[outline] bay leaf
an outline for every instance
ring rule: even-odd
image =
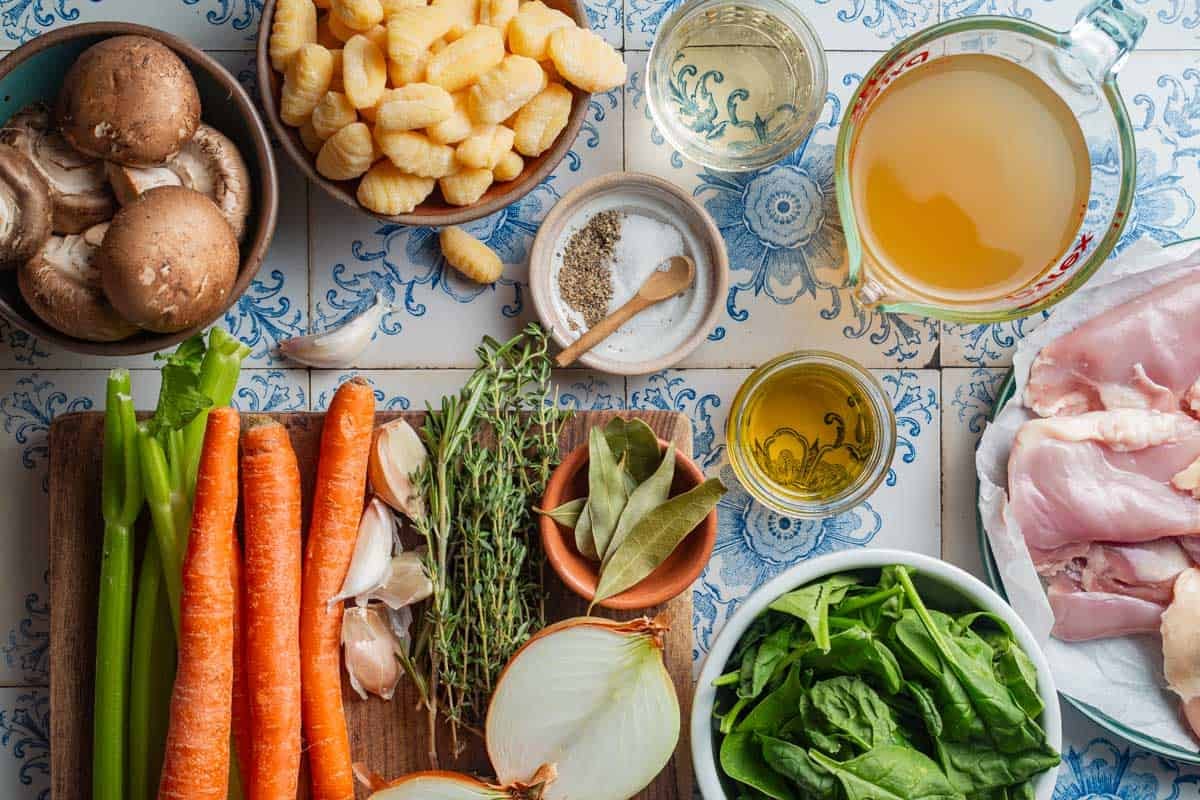
[[[613,553],[602,569],[593,604],[624,591],[641,581],[666,560],[678,545],[714,508],[727,489],[719,479],[713,478],[684,493],[673,497],[646,515],[631,529],[624,542]]]
[[[577,525],[583,509],[586,503],[586,498],[581,497],[564,503],[552,509],[547,510],[534,507],[534,511],[540,515],[549,517],[557,523],[573,530]]]
[[[617,551],[635,525],[649,513],[667,501],[673,480],[676,461],[674,444],[671,443],[654,473],[631,492],[624,508],[613,536],[606,549],[601,555],[604,565],[608,563],[613,553]]]
[[[586,558],[597,561],[599,558],[592,532],[592,523],[590,511],[590,502],[586,501],[580,513],[580,517],[574,530],[577,551]]]
[[[628,420],[615,416],[604,429],[604,435],[616,460],[625,459],[625,468],[638,484],[646,481],[659,465],[661,458],[661,452],[657,437],[652,430],[643,420],[638,419]]]
[[[589,487],[588,504],[591,528],[591,536],[594,542],[595,556],[590,556],[597,560],[607,549],[627,500],[626,485],[622,476],[622,470],[602,430],[597,427],[589,432]]]

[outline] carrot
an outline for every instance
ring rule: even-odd
[[[301,494],[298,464],[285,427],[264,417],[251,422],[244,433],[242,445],[243,521],[245,557],[244,578],[245,659],[252,753],[243,757],[242,775],[247,800],[271,800],[297,797],[301,749],[301,691],[299,637],[299,610],[301,602]]]
[[[187,550],[183,565],[177,674],[171,697],[167,742],[158,796],[160,800],[226,800],[228,780],[233,671],[233,630],[236,596],[232,580],[231,555],[238,495],[237,460],[239,421],[236,410],[217,407],[209,415],[200,461]]]
[[[368,383],[357,378],[339,386],[324,420],[314,492],[312,514],[303,568],[300,637],[303,719],[310,766],[313,800],[352,800],[354,791],[349,739],[341,694],[340,644],[342,609],[340,603],[330,607],[329,600],[340,590],[351,561],[364,499],[367,464],[374,418],[374,394]]]
[[[246,592],[242,555],[236,537],[231,537],[231,571],[235,597],[233,624],[233,671],[231,717],[234,757],[231,763],[230,776],[231,798],[235,784],[240,788],[245,787],[254,764],[251,749],[250,715],[246,676],[246,634],[245,608]]]

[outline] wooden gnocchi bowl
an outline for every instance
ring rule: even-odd
[[[494,213],[524,197],[550,174],[570,150],[583,124],[591,94],[566,83],[574,97],[567,125],[552,146],[537,158],[527,158],[521,175],[510,181],[493,183],[478,201],[468,206],[455,206],[446,202],[436,187],[432,195],[410,213],[394,215],[380,214],[364,207],[355,199],[359,180],[333,181],[319,174],[315,167],[316,156],[305,148],[296,129],[283,123],[279,108],[283,77],[272,68],[269,53],[269,42],[277,0],[266,0],[256,44],[256,64],[262,104],[272,131],[289,157],[311,181],[340,202],[382,220],[406,225],[439,227],[466,223]],[[543,0],[545,4],[570,16],[581,27],[590,28],[583,0]]]

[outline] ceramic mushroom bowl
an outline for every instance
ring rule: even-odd
[[[0,315],[44,341],[84,354],[127,355],[163,350],[212,324],[237,300],[255,276],[273,235],[277,212],[277,179],[270,141],[248,95],[233,76],[213,58],[179,38],[155,29],[130,23],[102,22],[65,27],[37,37],[0,60],[0,197],[16,200],[4,215],[12,222],[0,235]]]

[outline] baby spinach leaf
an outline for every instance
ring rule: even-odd
[[[776,668],[788,654],[792,631],[791,627],[785,627],[777,630],[764,639],[757,651],[752,672],[750,696],[757,697],[763,690],[774,673]]]
[[[946,669],[937,677],[934,692],[943,718],[945,735],[952,740],[963,741],[987,736],[984,723],[977,713],[970,697],[952,670]]]
[[[1018,753],[1004,753],[979,742],[955,742],[936,740],[938,758],[953,787],[964,794],[974,794],[1023,782],[1059,764],[1060,760],[1059,754],[1045,744]]]
[[[912,609],[905,609],[898,620],[892,627],[888,640],[898,656],[913,667],[926,679],[934,679],[942,672],[940,656],[924,625]]]
[[[837,800],[837,784],[835,778],[826,770],[815,763],[809,756],[805,749],[783,740],[759,734],[758,738],[762,749],[763,758],[770,767],[793,783],[809,798],[816,800]]]
[[[607,549],[627,499],[626,487],[622,477],[622,471],[602,431],[594,427],[589,434],[589,483],[588,506],[590,514],[591,530],[596,556],[602,555]]]
[[[839,732],[863,750],[869,750],[877,746],[902,743],[892,711],[871,686],[861,679],[853,676],[840,676],[815,683],[810,694],[813,705],[823,716],[830,728]]]
[[[615,416],[605,427],[603,432],[612,453],[617,461],[624,459],[624,467],[638,484],[645,482],[659,465],[663,457],[657,437],[646,423],[639,419],[628,420]]]
[[[586,498],[581,497],[562,504],[553,509],[547,510],[534,507],[534,511],[540,515],[549,517],[557,523],[572,530],[576,527],[582,511],[586,503]]]
[[[764,697],[736,727],[736,732],[755,732],[774,733],[782,729],[786,723],[802,711],[802,701],[806,694],[799,669],[793,668],[779,687]]]
[[[857,627],[841,631],[830,637],[830,650],[825,653],[813,651],[805,655],[804,662],[820,671],[874,677],[888,694],[895,694],[901,689],[903,679],[901,669],[895,656],[884,642],[865,628]]]
[[[829,606],[839,602],[846,596],[849,588],[859,582],[853,576],[843,575],[834,575],[824,581],[797,589],[776,599],[769,607],[773,610],[800,618],[807,624],[817,644],[823,651],[828,652],[830,647],[830,637],[828,623]]]
[[[932,693],[921,684],[908,680],[905,684],[905,691],[912,699],[930,737],[935,738],[941,736],[943,732],[943,724],[942,717]]]
[[[797,796],[786,779],[767,764],[754,732],[735,732],[725,737],[721,744],[719,755],[720,765],[725,774],[734,780],[749,786],[775,800],[797,800]]]
[[[964,800],[964,795],[954,788],[935,762],[915,749],[893,745],[885,745],[871,750],[851,760],[838,762],[816,751],[810,751],[811,759],[835,776],[841,784],[848,800]]]
[[[994,650],[994,668],[997,679],[1007,687],[1015,700],[1030,718],[1036,718],[1044,710],[1044,704],[1038,692],[1036,667],[1026,653],[1013,640],[1007,640]]]
[[[635,525],[651,512],[666,502],[669,497],[676,463],[675,446],[671,444],[658,467],[651,476],[631,490],[612,537],[605,551],[601,553],[604,563],[610,561],[612,556],[622,545]]]

